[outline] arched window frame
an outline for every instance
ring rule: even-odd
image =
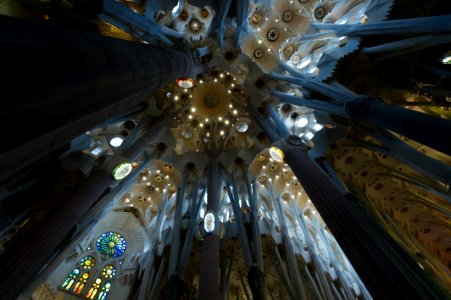
[[[72,290],[75,294],[80,295],[84,289],[88,281],[90,276],[89,272],[85,272],[79,277],[78,282],[77,282]]]
[[[73,284],[79,276],[80,272],[79,268],[74,268],[69,274],[61,285],[61,288],[65,290],[70,290]]]

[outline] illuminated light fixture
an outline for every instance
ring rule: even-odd
[[[311,132],[307,132],[305,135],[307,139],[311,140],[314,136],[315,135]]]
[[[121,163],[114,168],[112,172],[112,175],[115,180],[121,180],[128,176],[131,172],[133,168],[131,163],[129,162],[125,162]]]
[[[296,119],[295,126],[299,128],[303,128],[303,127],[307,126],[308,122],[308,119],[304,117],[300,117]]]
[[[313,128],[315,131],[319,131],[324,127],[320,124],[315,124],[313,127]]]
[[[123,142],[123,138],[119,137],[115,137],[110,140],[110,145],[114,147],[119,147],[121,146]]]
[[[190,78],[186,77],[184,77],[177,79],[176,82],[178,86],[186,89],[190,88],[194,86],[194,80]]]
[[[96,149],[91,150],[91,154],[95,155],[96,156],[97,156],[103,152],[103,148],[99,146],[99,147],[94,148]]]
[[[308,58],[306,59],[299,64],[298,68],[300,69],[304,68],[310,64],[311,60],[312,59]]]
[[[446,55],[446,56],[442,58],[442,63],[445,64],[451,64],[451,55]]]
[[[205,232],[209,234],[215,231],[216,223],[215,216],[212,212],[208,212],[205,214],[204,221],[204,228]]]
[[[269,153],[270,155],[275,161],[280,162],[284,162],[284,154],[281,149],[278,148],[274,146],[273,146],[269,149]]]

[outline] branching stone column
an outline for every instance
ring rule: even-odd
[[[435,285],[400,246],[376,223],[372,219],[364,218],[352,208],[349,202],[313,161],[309,159],[303,148],[301,139],[291,135],[288,139],[279,140],[276,144],[284,152],[286,160],[324,220],[373,297],[383,299],[395,298],[404,299],[437,299],[446,298],[445,294],[441,291]]]
[[[46,216],[33,225],[26,228],[14,238],[0,257],[0,299],[15,299],[18,295],[29,282],[46,264],[63,244],[64,240],[74,232],[78,223],[107,189],[113,181],[111,170],[118,163],[125,161],[132,161],[148,147],[148,143],[158,134],[161,127],[157,121],[143,136],[130,146],[131,151],[125,151],[122,157],[117,157],[105,164],[103,168],[94,170],[75,192],[61,199],[52,199],[55,203],[52,210],[48,212]],[[159,121],[163,121],[172,115],[167,114]]]
[[[220,258],[219,254],[220,242],[220,237],[219,232],[216,230],[203,236],[203,240],[201,254],[199,288],[199,299],[203,300],[212,299],[219,299],[220,281]],[[210,211],[215,215],[216,221],[215,227],[219,226],[217,215],[219,204],[223,173],[223,170],[218,161],[217,158],[212,158],[207,173],[207,215]]]
[[[359,96],[345,104],[345,112],[352,118],[356,120],[368,121],[370,123],[383,128],[389,129],[429,146],[446,154],[451,155],[451,144],[447,138],[451,130],[451,121],[437,117],[396,106],[383,103],[379,98],[368,96]]]
[[[5,58],[0,75],[0,88],[3,100],[0,111],[0,127],[12,129],[4,131],[3,139],[9,142],[0,144],[0,180],[10,175],[58,148],[84,132],[107,120],[121,115],[125,112],[133,112],[149,99],[152,91],[169,83],[180,77],[189,76],[195,66],[190,52],[173,49],[169,49],[107,37],[94,33],[80,31],[39,22],[34,22],[0,15],[0,54]],[[34,126],[21,126],[25,122]]]

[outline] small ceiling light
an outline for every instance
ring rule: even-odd
[[[189,23],[189,27],[193,33],[197,33],[201,31],[202,27],[202,23],[196,18],[192,18]]]
[[[133,168],[131,163],[129,162],[125,162],[121,163],[114,168],[112,172],[112,175],[115,180],[121,180],[126,177],[130,174]]]
[[[123,138],[119,137],[115,137],[110,140],[110,145],[114,147],[120,147],[123,142]]]
[[[91,151],[91,155],[92,154],[96,156],[97,156],[103,152],[103,148],[99,146],[100,147],[97,147]]]
[[[309,58],[308,58],[304,60],[299,64],[298,68],[300,69],[304,68],[309,65],[312,60]]]
[[[313,128],[315,131],[319,131],[324,127],[320,124],[315,124],[313,127]]]
[[[284,154],[281,149],[278,148],[274,146],[273,146],[269,149],[269,153],[272,158],[276,161],[279,162],[283,162],[284,160]]]
[[[295,122],[295,126],[299,128],[303,128],[303,127],[307,126],[308,122],[308,119],[304,117],[298,117]]]
[[[187,89],[193,87],[194,83],[194,80],[188,77],[183,77],[178,79],[177,78],[176,82],[178,86]]]
[[[311,132],[307,132],[305,135],[308,140],[311,140],[314,136],[315,135]]]
[[[445,64],[451,64],[451,55],[446,55],[446,56],[442,58],[442,63]]]

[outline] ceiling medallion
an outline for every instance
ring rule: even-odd
[[[202,9],[200,14],[202,18],[208,18],[209,14],[209,11],[208,10],[204,8],[205,9]]]
[[[155,175],[154,180],[155,182],[160,183],[162,182],[163,178],[161,175]]]
[[[251,20],[252,24],[257,25],[262,21],[262,17],[261,14],[257,13],[255,13],[251,16]]]
[[[277,164],[273,163],[270,163],[268,166],[271,171],[276,171],[278,168]]]
[[[219,101],[219,99],[218,95],[214,92],[210,92],[205,95],[203,100],[205,105],[210,108],[212,108],[216,107]]]
[[[290,57],[293,53],[294,51],[293,46],[290,45],[286,46],[283,50],[283,52],[286,58],[287,56],[287,58]]]
[[[263,55],[263,51],[260,49],[256,49],[254,52],[254,57],[258,59],[262,57]]]
[[[317,19],[321,19],[324,18],[325,14],[326,14],[326,10],[322,7],[318,7],[317,9],[316,7],[314,14]]]
[[[283,20],[288,23],[289,22],[292,20],[293,16],[292,12],[290,11],[285,11],[283,14]]]
[[[190,30],[194,33],[196,33],[200,32],[202,28],[202,23],[196,18],[194,18],[190,20],[189,25]]]
[[[273,42],[277,40],[279,35],[278,30],[274,28],[270,28],[272,29],[269,29],[267,33],[267,37],[269,41]]]

